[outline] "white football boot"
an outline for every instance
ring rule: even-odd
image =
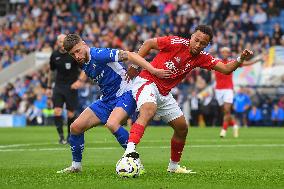
[[[236,138],[240,137],[239,136],[239,126],[238,125],[234,125],[233,128],[233,136]]]
[[[81,162],[75,162],[73,161],[71,166],[68,167],[64,169],[58,171],[55,173],[77,173],[82,172],[82,167]]]
[[[181,167],[179,164],[176,169],[171,169],[170,166],[168,167],[167,171],[171,173],[188,174],[193,174],[197,173],[193,171],[188,169],[184,166]]]
[[[220,137],[223,138],[226,136],[226,130],[224,129],[222,129],[220,133]]]

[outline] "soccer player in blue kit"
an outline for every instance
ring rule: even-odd
[[[81,113],[79,117],[71,124],[70,131],[70,144],[73,160],[71,166],[56,172],[59,173],[67,173],[82,172],[82,166],[81,162],[84,146],[84,132],[91,128],[100,124],[105,124],[123,148],[126,148],[129,135],[128,131],[120,125],[122,121],[135,112],[136,106],[136,102],[132,96],[131,87],[131,81],[128,81],[126,73],[126,69],[122,66],[122,61],[130,61],[137,65],[142,67],[158,77],[163,78],[167,78],[171,75],[170,71],[155,68],[144,59],[135,53],[116,49],[90,47],[76,34],[69,34],[65,37],[63,45],[65,49],[80,65],[85,74],[81,74],[79,80],[85,81],[87,76],[98,84],[102,93],[102,97],[93,103]]]

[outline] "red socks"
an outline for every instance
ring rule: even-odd
[[[225,122],[224,120],[223,125],[223,129],[226,130],[227,130],[228,126],[234,126],[235,124],[235,120],[231,119],[233,120],[228,121],[230,122]]]
[[[231,121],[229,123],[230,126],[234,126],[236,124],[235,121],[236,120],[231,119]]]
[[[185,143],[185,142],[176,141],[175,139],[171,139],[171,160],[175,162],[179,162],[180,161],[183,150]]]
[[[145,129],[146,128],[142,125],[135,123],[134,123],[131,128],[130,130],[130,134],[128,142],[132,142],[136,144],[138,144],[140,141],[144,133]]]
[[[226,130],[227,130],[228,126],[228,122],[225,122],[224,120],[223,125],[223,129]]]

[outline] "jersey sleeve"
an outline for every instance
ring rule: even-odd
[[[221,61],[220,59],[216,58],[209,54],[210,53],[204,52],[202,50],[201,55],[202,56],[199,67],[209,70],[213,70],[212,69],[219,61]]]
[[[115,49],[107,48],[98,48],[97,50],[96,48],[96,52],[95,50],[91,55],[97,62],[106,64],[112,62],[118,62],[118,58],[119,50]]]
[[[50,70],[54,71],[56,69],[55,65],[55,61],[54,54],[53,52],[50,57],[49,66],[50,64]]]
[[[158,37],[157,39],[158,47],[160,51],[170,51],[171,49],[171,38],[170,36],[166,36],[164,37]]]

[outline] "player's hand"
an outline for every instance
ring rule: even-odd
[[[241,54],[240,58],[241,58],[242,61],[251,59],[253,55],[253,52],[251,50],[245,49]]]
[[[48,98],[51,98],[52,96],[52,89],[48,88],[46,90],[46,94]]]
[[[76,81],[71,85],[71,89],[72,89],[76,90],[81,88],[85,85],[84,84],[82,81],[78,80]]]
[[[160,78],[170,78],[172,74],[171,70],[157,69],[155,68],[153,72],[151,73],[154,75]]]

